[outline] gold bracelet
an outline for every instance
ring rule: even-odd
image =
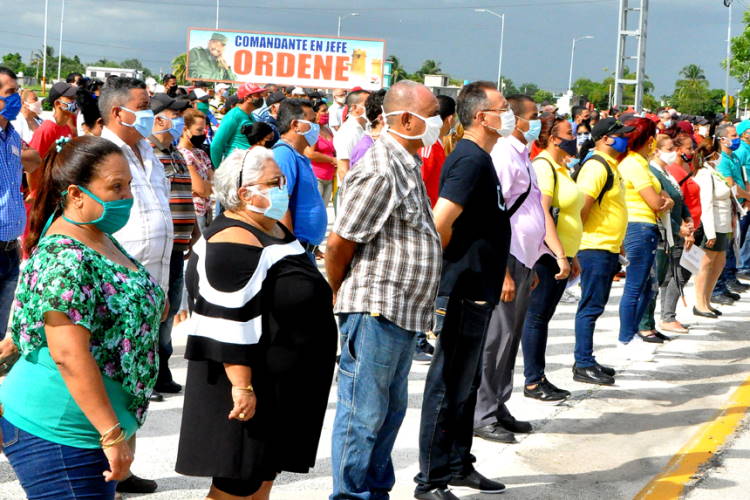
[[[121,430],[119,435],[112,441],[104,444],[103,440],[99,442],[101,442],[102,449],[105,449],[110,448],[126,440],[127,439],[124,430]]]
[[[249,392],[251,393],[254,392],[254,389],[252,385],[250,383],[249,385],[242,387],[236,386],[232,386],[232,390],[236,390],[240,391]]]
[[[116,428],[120,427],[120,423],[118,422],[110,428],[104,432],[100,434],[102,436],[101,437],[100,441],[105,437],[111,432],[115,430]]]

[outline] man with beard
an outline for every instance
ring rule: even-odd
[[[195,47],[190,50],[189,55],[189,67],[190,77],[211,80],[237,80],[237,76],[231,69],[223,55],[227,40],[226,36],[219,33],[213,33],[206,47]]]

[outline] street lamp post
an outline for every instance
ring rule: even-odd
[[[43,45],[43,59],[42,82],[42,93],[46,95],[46,78],[47,46],[47,36],[48,14],[48,0],[45,0],[44,28]]]
[[[727,35],[726,58],[725,94],[725,115],[729,114],[730,103],[729,92],[730,71],[731,61],[731,34],[732,12],[732,0],[724,0],[724,4],[728,7],[728,20]]]
[[[63,32],[64,20],[65,4],[65,0],[62,0],[61,14],[60,23],[60,30],[58,52],[58,63],[57,76],[57,80],[61,80],[61,68],[62,48]]]
[[[219,0],[216,0],[216,4],[215,29],[218,30],[219,26]]]
[[[578,38],[573,38],[570,65],[569,74],[568,91],[572,94],[573,73],[574,59],[575,50],[577,41],[588,39],[593,39],[594,37],[590,35],[586,35]]]
[[[344,19],[347,17],[355,17],[360,15],[357,13],[349,13],[347,14],[338,16],[338,20],[337,35],[339,38],[341,35],[341,25],[342,19]]]
[[[502,66],[503,54],[504,32],[505,14],[500,14],[488,9],[480,8],[474,10],[477,12],[487,13],[501,19],[500,44],[499,51],[498,74],[497,82],[498,90],[502,92]]]

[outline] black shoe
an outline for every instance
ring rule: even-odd
[[[156,481],[141,478],[135,475],[131,475],[130,477],[117,483],[116,491],[122,493],[152,493],[156,491],[157,485]]]
[[[740,293],[740,294],[746,292],[750,290],[750,286],[743,284],[738,281],[734,281],[736,282],[731,282],[727,284],[727,287],[731,292]]]
[[[523,421],[519,421],[515,419],[512,415],[508,415],[508,416],[497,421],[497,425],[513,433],[522,433],[524,434],[531,433],[533,430],[531,423]]]
[[[738,270],[736,276],[737,278],[741,279],[750,280],[750,270]]]
[[[452,487],[464,487],[474,489],[484,493],[490,494],[503,492],[505,489],[505,485],[501,483],[486,478],[474,469],[470,474],[460,478],[452,478],[448,484]]]
[[[415,493],[414,499],[425,500],[459,500],[459,497],[455,496],[449,489],[434,489],[427,492]]]
[[[672,339],[672,337],[670,337],[657,330],[656,329],[654,335],[664,341],[671,341]]]
[[[149,398],[150,402],[160,402],[164,401],[164,398],[162,394],[156,391],[153,391]]]
[[[613,368],[605,366],[602,365],[597,362],[595,362],[596,366],[600,369],[601,372],[613,378],[616,374],[616,370]]]
[[[567,391],[562,391],[556,388],[545,379],[543,379],[532,389],[531,389],[524,385],[524,396],[545,403],[552,403],[557,404],[567,399],[571,394]]]
[[[563,389],[561,389],[556,386],[547,380],[546,377],[543,377],[543,380],[552,390],[565,395],[566,397],[570,397],[571,396],[571,392]]]
[[[483,427],[474,429],[474,435],[483,439],[496,442],[505,443],[514,443],[516,442],[514,434],[495,424],[491,424]]]
[[[704,312],[699,310],[694,306],[693,309],[693,314],[696,316],[714,319],[716,319],[718,316],[715,312],[711,311]]]
[[[652,343],[661,344],[665,341],[654,333],[653,334],[645,335],[640,332],[640,331],[636,333],[643,341],[647,343]]]
[[[717,316],[722,316],[723,313],[719,310],[709,305],[709,308],[710,312],[711,312]]]
[[[737,293],[735,293],[727,289],[722,295],[734,301],[737,301],[741,299],[741,296]]]
[[[712,295],[710,301],[712,303],[714,303],[722,305],[731,305],[735,302],[731,298],[722,293],[723,294],[716,295]]]
[[[432,360],[432,356],[426,352],[422,352],[418,351],[413,354],[413,361],[419,363],[426,364],[430,364]]]
[[[165,383],[157,383],[154,388],[154,391],[160,393],[175,394],[181,392],[182,386],[172,380]]]
[[[600,385],[613,385],[615,381],[613,376],[608,375],[601,370],[598,365],[587,367],[574,367],[573,374],[573,379],[579,382]]]
[[[434,347],[426,340],[421,341],[423,342],[418,343],[416,348],[418,352],[423,352],[430,355],[434,355]]]

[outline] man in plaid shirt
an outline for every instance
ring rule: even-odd
[[[427,87],[405,80],[396,84],[388,91],[383,104],[389,127],[344,180],[339,195],[338,219],[327,242],[326,267],[335,298],[335,312],[339,315],[342,347],[339,376],[337,409],[333,433],[333,499],[371,498],[387,495],[395,482],[391,452],[408,404],[407,386],[416,333],[431,328],[434,302],[440,277],[442,253],[440,239],[432,219],[430,204],[421,176],[421,162],[416,154],[422,146],[429,146],[437,139],[441,125],[437,100]]]

